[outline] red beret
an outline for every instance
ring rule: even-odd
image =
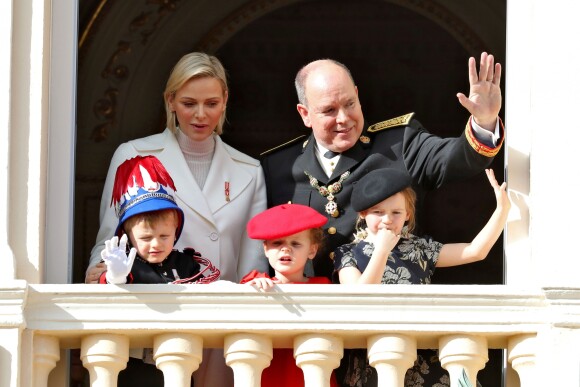
[[[327,222],[327,218],[308,206],[297,204],[284,204],[273,207],[262,212],[252,218],[247,225],[247,231],[250,238],[262,240],[269,240],[281,238],[295,234],[308,229],[321,227]]]

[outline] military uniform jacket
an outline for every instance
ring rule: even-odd
[[[478,142],[473,135],[469,121],[462,136],[451,138],[442,138],[427,132],[412,113],[372,125],[364,130],[359,140],[353,147],[342,154],[331,177],[328,178],[315,155],[316,149],[313,135],[296,140],[263,154],[261,162],[265,175],[269,207],[289,202],[308,205],[329,218],[325,227],[325,247],[320,250],[314,262],[316,275],[330,276],[332,272],[332,262],[328,257],[336,247],[352,241],[357,215],[350,205],[350,197],[355,183],[371,170],[388,167],[405,169],[411,176],[419,199],[422,191],[436,188],[447,182],[473,176],[488,167],[499,150],[503,141],[503,132],[498,146],[493,148]],[[318,190],[312,186],[305,171],[317,180],[319,187],[325,187],[340,180],[341,175],[348,171],[349,175],[342,183],[342,189],[334,195],[338,208],[338,217],[333,217],[325,212],[325,206],[329,201]]]

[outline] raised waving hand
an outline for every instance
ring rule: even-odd
[[[475,58],[471,57],[468,63],[470,88],[468,97],[462,93],[458,93],[457,97],[462,106],[466,108],[472,115],[478,125],[485,129],[492,131],[494,130],[499,112],[502,104],[502,98],[500,86],[501,74],[501,64],[494,62],[494,56],[483,52],[480,57],[479,70],[477,70]]]
[[[115,284],[122,284],[126,283],[126,279],[131,271],[137,251],[135,248],[131,248],[128,257],[126,253],[127,241],[127,236],[125,233],[120,239],[116,236],[105,242],[105,247],[101,253],[101,257],[107,266],[106,279],[108,283]]]

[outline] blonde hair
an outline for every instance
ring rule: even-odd
[[[123,229],[127,234],[137,223],[143,222],[150,227],[159,221],[167,219],[171,217],[175,220],[176,230],[179,226],[180,214],[176,209],[166,209],[162,210],[159,210],[140,213],[130,217],[123,224]]]
[[[408,237],[408,235],[412,233],[415,227],[416,198],[416,194],[414,190],[410,187],[405,187],[402,191],[398,191],[404,196],[406,211],[409,216],[409,218],[402,232],[403,236]],[[360,212],[355,225],[354,241],[355,243],[365,239],[367,236],[366,228],[367,226],[364,217],[368,209]]]
[[[215,57],[199,52],[194,52],[185,55],[179,60],[172,70],[166,84],[165,90],[163,94],[165,103],[166,116],[167,116],[166,126],[175,134],[177,131],[176,115],[172,109],[169,101],[182,86],[190,80],[198,78],[209,77],[217,79],[220,83],[222,87],[224,96],[228,93],[228,89],[226,72],[220,61]],[[223,131],[223,127],[226,117],[226,110],[224,106],[224,110],[215,131],[220,136]]]
[[[310,228],[309,231],[309,235],[310,243],[314,245],[316,245],[317,251],[321,249],[322,248],[325,241],[325,235],[324,230],[320,227],[316,227],[314,228]],[[266,246],[267,240],[263,240],[263,245]]]
[[[408,213],[409,217],[406,225],[408,233],[412,233],[415,227],[415,223],[416,201],[416,193],[411,187],[407,187],[401,191],[405,199],[407,215]]]

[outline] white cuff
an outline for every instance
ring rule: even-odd
[[[126,277],[114,277],[108,274],[110,273],[107,271],[105,278],[108,284],[124,284],[127,282]]]
[[[493,133],[485,129],[478,125],[472,117],[471,124],[474,134],[475,138],[481,143],[493,145],[493,147],[497,146],[498,139],[500,138],[499,121],[499,116],[496,120],[495,128]]]

